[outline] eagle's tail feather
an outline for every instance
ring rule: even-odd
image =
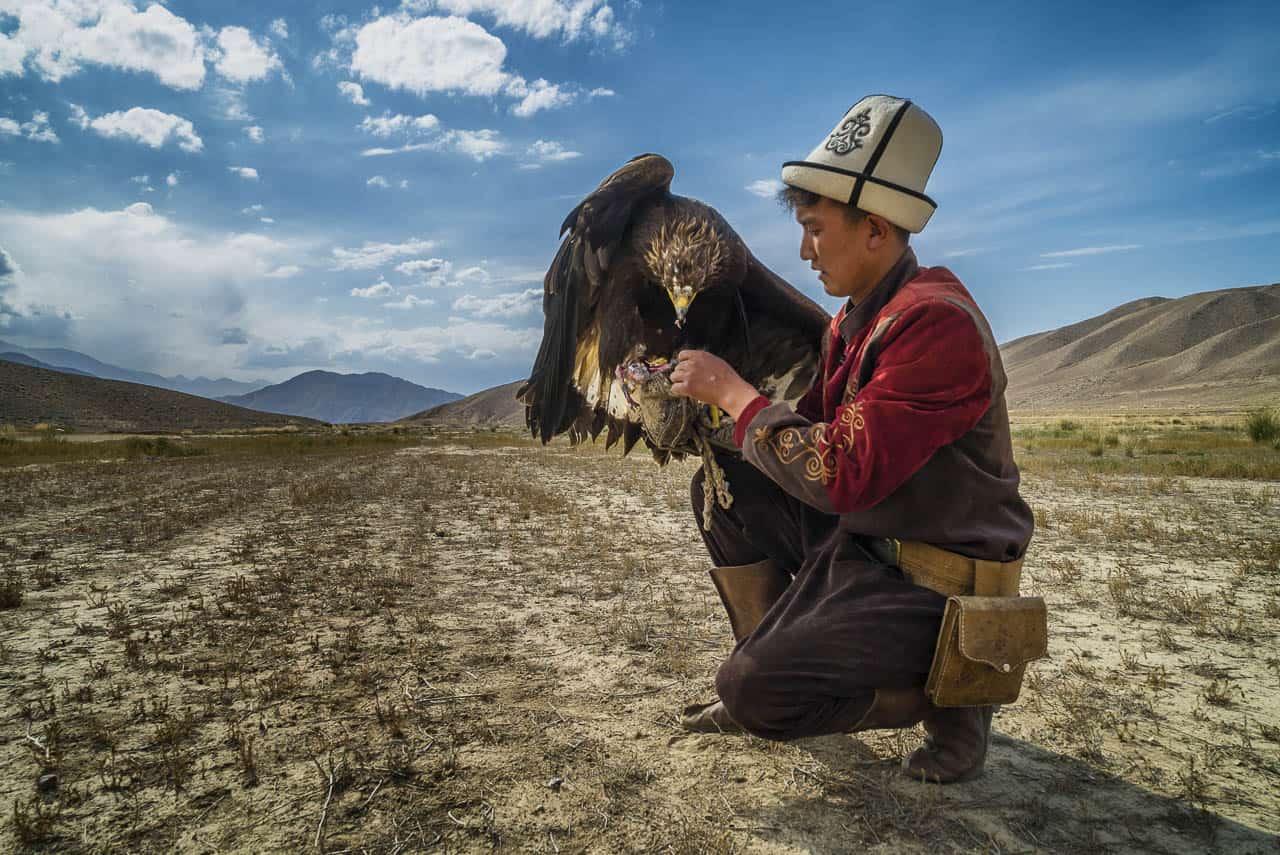
[[[623,430],[623,456],[628,455],[636,443],[641,438],[642,432],[642,427],[639,423],[627,421]]]
[[[607,422],[607,431],[605,443],[605,447],[606,451],[611,449],[621,438],[623,427],[623,422],[615,417],[609,416]]]
[[[581,395],[571,386],[577,333],[578,286],[584,273],[582,263],[583,246],[580,239],[572,238],[562,244],[548,272],[544,297],[544,334],[530,377],[517,395],[526,403],[526,422],[532,434],[545,444],[554,436],[568,428],[577,416],[577,407],[570,407],[571,403],[581,404]]]

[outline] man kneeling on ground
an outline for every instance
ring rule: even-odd
[[[936,707],[924,692],[948,593],[967,593],[936,583],[951,568],[979,564],[1018,567],[1032,534],[1032,513],[1019,494],[1004,395],[1006,380],[995,341],[971,294],[946,267],[920,267],[907,239],[924,228],[936,205],[923,191],[941,149],[941,134],[932,117],[907,100],[873,95],[858,102],[806,160],[783,164],[781,197],[803,230],[800,249],[831,296],[847,298],[824,340],[819,377],[795,407],[769,402],[712,353],[684,350],[672,375],[674,393],[718,406],[736,420],[735,439],[746,461],[722,460],[735,499],[729,510],[716,506],[704,538],[738,644],[715,678],[720,701],[686,710],[683,724],[694,731],[741,731],[776,740],[924,723],[927,739],[903,764],[913,778],[943,783],[973,778],[984,769],[993,707]],[[907,547],[924,556],[919,572],[902,572]],[[694,512],[702,524],[702,472],[692,487]]]

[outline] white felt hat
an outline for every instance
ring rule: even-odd
[[[886,95],[871,95],[853,105],[829,135],[802,161],[784,162],[781,177],[785,184],[812,192],[881,216],[914,234],[922,231],[937,206],[923,191],[942,148],[942,133],[930,115],[908,100]]]

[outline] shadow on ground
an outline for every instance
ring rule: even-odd
[[[1190,810],[1184,800],[1164,796],[1074,759],[995,733],[986,775],[977,781],[949,787],[926,787],[901,777],[896,759],[883,757],[856,736],[838,735],[806,740],[798,745],[816,760],[812,772],[797,766],[798,775],[821,785],[821,795],[808,798],[787,797],[755,818],[757,842],[796,845],[795,832],[805,828],[804,848],[814,853],[841,853],[874,850],[899,851],[905,837],[932,850],[931,841],[948,848],[969,839],[974,850],[1008,853],[1033,852],[1280,853],[1280,836],[1243,825],[1208,810]],[[815,810],[815,801],[827,801],[826,809]]]

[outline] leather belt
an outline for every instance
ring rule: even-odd
[[[946,596],[977,596],[1016,597],[1019,593],[1022,558],[1008,562],[1001,562],[976,559],[921,542],[903,541],[893,538],[869,538],[865,543],[872,555],[885,563],[900,568],[908,581],[935,591]]]

